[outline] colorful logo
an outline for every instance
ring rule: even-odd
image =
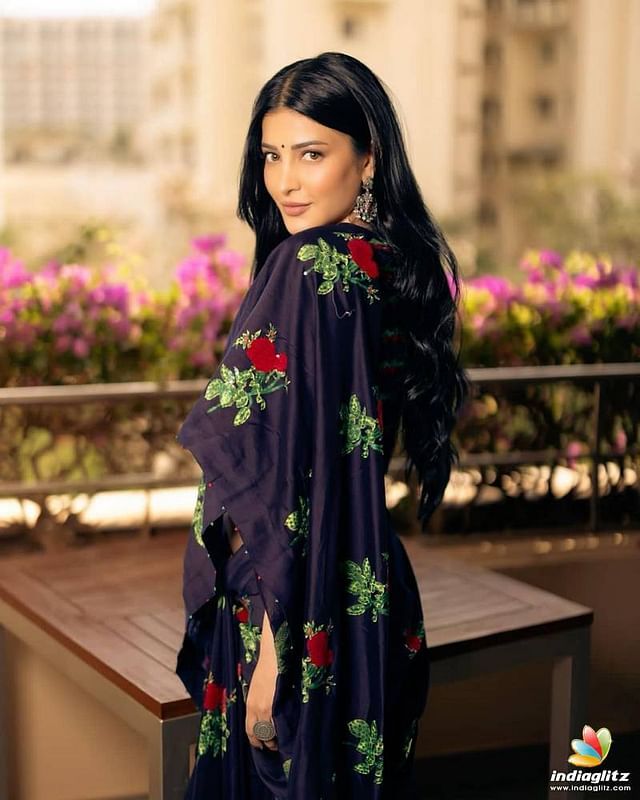
[[[584,725],[582,733],[583,739],[572,739],[571,746],[575,753],[568,758],[568,762],[580,767],[594,767],[600,765],[605,759],[611,747],[612,739],[610,732],[607,728],[600,728],[596,733],[590,726]]]

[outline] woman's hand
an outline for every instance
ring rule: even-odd
[[[276,737],[265,742],[256,738],[253,732],[253,726],[258,721],[272,721],[272,709],[277,677],[277,662],[273,637],[267,614],[265,610],[260,641],[259,654],[257,662],[251,677],[246,703],[246,732],[252,746],[261,749],[265,747],[271,750],[278,750]]]

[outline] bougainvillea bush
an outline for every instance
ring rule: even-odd
[[[15,386],[190,378],[209,374],[217,363],[226,333],[247,286],[243,256],[225,247],[224,234],[193,238],[191,252],[177,267],[169,289],[153,291],[145,281],[116,265],[93,268],[78,264],[64,264],[53,261],[32,273],[6,249],[0,247],[0,385]]]
[[[635,361],[640,354],[640,272],[636,265],[614,265],[607,256],[596,257],[584,252],[572,252],[564,258],[554,250],[527,251],[519,265],[526,278],[519,286],[501,277],[485,276],[466,281],[463,290],[462,314],[464,334],[463,355],[465,366],[478,367]]]
[[[248,287],[249,275],[242,256],[227,247],[224,234],[195,237],[186,258],[178,265],[168,289],[155,290],[121,263],[97,267],[52,261],[30,272],[7,248],[0,248],[0,386],[19,386],[203,378],[215,372],[232,320]],[[573,251],[564,258],[553,250],[528,251],[521,261],[522,281],[517,283],[489,275],[465,281],[462,293],[462,362],[468,367],[636,361],[640,353],[640,278],[637,266],[613,263],[606,257]],[[153,455],[172,447],[177,419],[182,418],[191,402],[162,405],[133,397],[106,410],[99,405],[40,407],[28,405],[9,407],[0,416],[0,479],[95,478],[108,474],[153,470]],[[574,460],[590,452],[593,429],[591,388],[576,385],[530,383],[508,387],[481,386],[466,405],[453,434],[460,453],[502,452],[557,447]],[[602,394],[604,452],[619,453],[638,440],[638,388],[630,383]]]
[[[466,367],[558,365],[604,362],[635,362],[640,354],[640,272],[635,265],[613,264],[608,257],[573,251],[564,258],[553,250],[528,251],[519,263],[525,279],[518,285],[500,277],[485,276],[465,282],[463,290],[463,361]],[[457,427],[457,438],[465,452],[532,450],[553,446],[564,450],[572,461],[593,449],[593,387],[563,382],[483,387],[466,407]],[[635,382],[622,380],[601,389],[601,431],[603,451],[614,455],[638,440],[638,388]]]

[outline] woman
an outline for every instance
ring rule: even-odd
[[[261,90],[255,102],[243,157],[238,215],[257,233],[253,280],[231,328],[221,364],[182,425],[178,438],[203,468],[192,529],[185,554],[184,595],[188,623],[176,670],[202,713],[195,762],[185,796],[205,800],[343,800],[413,796],[412,771],[418,724],[428,696],[429,664],[420,597],[413,570],[385,508],[384,479],[399,428],[408,457],[407,476],[415,467],[421,484],[419,515],[424,525],[442,497],[456,453],[449,436],[468,387],[453,346],[458,290],[457,262],[424,204],[410,167],[394,110],[380,81],[363,63],[345,54],[328,52],[284,67]]]

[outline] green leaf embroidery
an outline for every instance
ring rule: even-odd
[[[308,498],[302,495],[298,495],[298,507],[286,516],[283,525],[296,534],[289,539],[289,546],[294,546],[298,541],[302,541],[301,555],[304,556],[306,552],[310,520],[310,503]]]
[[[236,407],[237,411],[233,419],[234,426],[243,425],[250,417],[254,403],[263,411],[266,407],[265,395],[289,386],[290,382],[285,369],[280,368],[275,360],[272,369],[257,368],[253,363],[245,369],[240,369],[236,366],[230,367],[224,363],[220,365],[217,375],[210,380],[205,389],[204,396],[208,401],[218,399],[218,403],[207,409],[207,414],[222,408]],[[236,338],[232,346],[247,349],[261,336],[262,328],[252,332],[248,330]],[[274,342],[278,331],[270,322],[267,332],[262,338]],[[284,353],[277,356],[282,357]]]
[[[382,432],[377,418],[367,414],[366,405],[361,405],[358,397],[354,392],[350,397],[348,402],[342,403],[339,410],[340,428],[340,434],[343,439],[342,454],[349,454],[354,451],[356,447],[360,445],[362,458],[368,458],[370,449],[383,453]]]
[[[320,273],[323,280],[318,286],[317,293],[323,295],[330,293],[340,281],[343,292],[348,292],[351,286],[357,286],[364,290],[367,299],[370,304],[380,299],[379,292],[372,279],[353,259],[349,253],[344,253],[319,236],[316,245],[308,244],[302,245],[297,252],[297,259],[301,261],[314,260],[313,266],[303,272],[306,276],[312,271]],[[348,238],[364,238],[351,236]]]
[[[341,569],[349,581],[347,591],[357,596],[357,602],[346,609],[347,613],[351,615],[360,615],[370,611],[373,623],[377,621],[379,614],[389,615],[388,585],[378,581],[371,567],[368,557],[365,557],[361,565],[351,560],[341,561]]]
[[[243,595],[243,602],[233,606],[233,613],[236,618],[239,611],[243,609],[247,609],[248,617],[246,622],[239,621],[239,630],[243,644],[245,662],[248,663],[256,659],[258,647],[261,639],[261,628],[257,625],[253,624],[251,620],[251,602],[248,596]]]
[[[354,719],[348,722],[349,732],[359,740],[356,746],[357,751],[365,756],[364,760],[354,765],[353,769],[360,774],[368,775],[373,771],[373,782],[381,785],[383,778],[383,768],[384,764],[383,757],[384,749],[383,736],[378,734],[377,725],[375,720],[370,723],[362,719]]]
[[[284,773],[287,779],[289,779],[290,769],[292,760],[293,759],[289,758],[284,761],[283,760],[282,766]]]
[[[285,620],[279,626],[274,637],[274,645],[277,661],[277,670],[278,674],[285,672],[288,669],[291,652],[293,649],[288,622]]]
[[[205,480],[203,475],[200,480],[195,507],[193,515],[192,526],[193,532],[195,539],[200,546],[205,547],[203,540],[203,523],[204,501],[204,496],[206,488]]]

